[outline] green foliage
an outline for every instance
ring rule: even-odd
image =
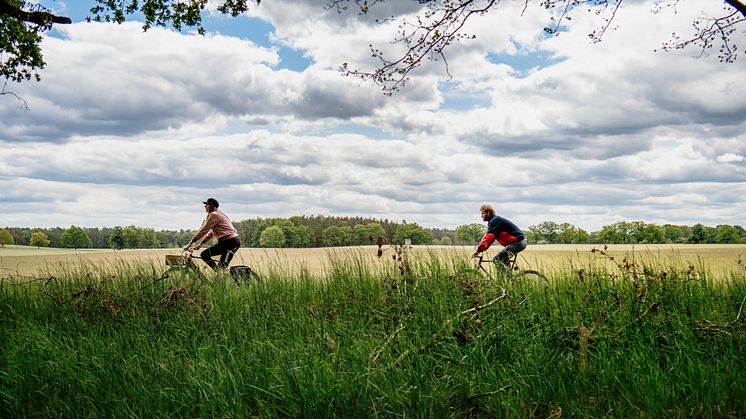
[[[311,230],[306,226],[299,224],[296,220],[288,219],[278,219],[273,220],[272,224],[281,228],[285,238],[285,247],[300,248],[310,247],[312,242]]]
[[[721,279],[688,267],[649,264],[620,275],[594,266],[553,273],[548,283],[484,280],[463,258],[411,260],[409,274],[401,274],[394,262],[375,271],[354,258],[333,260],[323,276],[262,273],[262,280],[239,285],[217,272],[207,281],[160,279],[159,267],[121,265],[109,268],[90,266],[60,274],[56,280],[24,282],[0,288],[0,366],[0,417],[367,417],[374,416],[429,417],[737,417],[746,410],[744,310],[746,283],[743,270]]]
[[[663,228],[665,232],[666,242],[675,243],[686,243],[692,235],[692,228],[688,226],[678,226],[669,224],[665,224]]]
[[[596,241],[615,244],[662,243],[670,242],[675,243],[689,242],[694,243],[717,243],[715,229],[698,224],[691,228],[668,225],[660,226],[639,221],[630,222],[621,221],[603,227],[601,231],[594,233],[593,238]],[[728,237],[731,243],[739,241],[738,234]],[[729,226],[723,226],[723,230],[735,232],[739,231]]]
[[[160,245],[159,241],[157,237],[154,229],[150,228],[142,229],[141,242],[141,247],[146,248],[158,248]]]
[[[742,243],[746,242],[746,232],[743,228],[739,226],[723,225],[718,225],[715,229],[715,239],[714,237],[716,243]]]
[[[590,235],[584,230],[580,228],[574,226],[568,223],[563,223],[559,225],[559,229],[557,237],[560,243],[568,244],[572,244],[585,243],[589,241]]]
[[[53,23],[71,23],[69,18],[54,15],[44,6],[36,2],[17,0],[0,0],[0,75],[7,80],[18,82],[34,79],[41,80],[37,70],[43,69],[45,65],[40,45],[42,34],[51,28]],[[201,23],[201,14],[207,4],[207,0],[194,0],[186,2],[177,0],[96,0],[88,20],[121,23],[136,13],[144,19],[143,28],[147,30],[153,26],[172,27],[179,31],[184,27],[196,27],[198,32],[204,34],[204,29]],[[227,0],[218,5],[217,10],[221,13],[236,16],[248,10],[249,5],[255,2],[244,0]]]
[[[126,249],[127,248],[137,248],[141,247],[142,239],[142,229],[132,225],[123,228],[123,236]]]
[[[92,243],[90,238],[84,229],[73,225],[63,233],[61,237],[61,241],[62,247],[69,248],[90,248]]]
[[[571,224],[567,223],[558,224],[552,221],[545,221],[537,225],[531,226],[526,229],[525,233],[530,243],[557,243],[570,244],[585,243],[589,241],[590,236],[585,230],[578,228]]]
[[[383,239],[386,237],[386,233],[383,227],[378,223],[369,223],[365,224],[356,224],[353,228],[354,240],[354,244],[359,245],[369,245],[377,243],[379,239]]]
[[[279,226],[270,226],[263,230],[259,242],[261,247],[276,248],[280,248],[285,247],[286,242],[286,238],[284,233]]]
[[[322,242],[325,247],[342,246],[349,246],[353,244],[354,238],[353,229],[348,226],[332,226],[323,230],[322,235]]]
[[[176,30],[180,30],[184,27],[196,27],[199,33],[204,34],[204,29],[201,23],[201,13],[208,4],[208,0],[192,0],[187,2],[176,0],[96,0],[97,5],[91,8],[92,15],[89,20],[122,23],[130,16],[139,11],[144,18],[143,28],[146,30],[154,26],[166,27],[170,25]],[[261,0],[226,0],[217,6],[217,11],[234,17],[249,10],[249,4],[258,4]]]
[[[699,224],[692,227],[666,224],[662,226],[640,222],[621,222],[606,226],[601,231],[591,234],[568,223],[546,221],[525,230],[529,243],[746,243],[746,232],[743,227],[736,225],[721,225],[710,227]],[[347,226],[352,228],[352,238],[346,245],[371,245],[368,236],[384,238],[384,242],[393,243],[394,235],[399,224],[388,220],[376,220],[358,217],[304,216],[296,216],[288,218],[256,219],[244,220],[234,223],[244,247],[261,247],[259,240],[265,228],[275,225],[279,226],[286,238],[285,247],[323,247],[323,230],[331,226]],[[85,232],[91,240],[91,248],[131,248],[180,247],[187,243],[195,233],[191,230],[172,231],[168,230],[155,231],[134,226],[127,227],[128,241],[124,237],[125,228],[119,226],[112,228],[86,228]],[[51,247],[62,247],[61,238],[65,228],[29,228],[7,227],[16,245],[29,245],[32,232],[40,231],[47,235]],[[457,231],[445,229],[428,229],[437,243],[442,243],[444,239],[466,243],[457,237]],[[481,229],[472,243],[480,238],[485,228],[484,224],[470,224]]]
[[[404,244],[406,239],[411,240],[411,245],[423,245],[430,244],[433,239],[432,234],[427,230],[419,226],[415,222],[410,224],[402,224],[397,226],[393,239],[393,243],[398,244]]]
[[[108,242],[110,248],[118,250],[125,248],[126,243],[124,235],[124,229],[120,226],[116,226],[112,231],[109,237]]]
[[[160,242],[154,229],[145,229],[131,225],[123,228],[119,227],[115,227],[110,236],[109,242],[111,247],[116,249],[127,248],[135,249],[140,248],[156,248],[160,246]]]
[[[11,245],[9,244],[14,244],[14,239],[9,230],[7,228],[5,229],[0,230],[0,246],[5,246],[6,244]]]
[[[482,238],[486,231],[486,226],[483,224],[475,223],[470,224],[462,225],[456,228],[456,240],[466,243],[470,245],[476,245]]]
[[[453,244],[451,238],[448,236],[443,236],[440,240],[440,244],[445,246],[449,246]]]
[[[691,236],[689,240],[690,243],[705,243],[709,242],[714,241],[714,230],[701,224],[695,224],[692,228],[692,232]]]
[[[31,235],[29,243],[30,246],[43,247],[49,246],[50,242],[47,235],[42,231],[34,231]]]
[[[27,9],[35,7],[32,2],[2,0],[0,6],[0,22],[0,75],[7,80],[18,82],[29,80],[33,78],[38,81],[40,77],[37,70],[44,68],[45,64],[42,55],[40,44],[42,38],[41,34],[52,27],[50,22],[40,24],[26,22],[21,17],[11,15],[4,9]]]

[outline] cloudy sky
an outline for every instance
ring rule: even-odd
[[[158,28],[144,32],[139,21],[121,25],[84,22],[91,1],[48,1],[57,13],[74,18],[73,25],[60,25],[45,37],[42,81],[6,86],[27,101],[28,111],[10,94],[0,97],[0,225],[26,227],[135,225],[160,229],[197,228],[203,217],[202,200],[214,196],[232,219],[302,215],[367,216],[448,228],[479,221],[478,207],[486,201],[524,228],[546,220],[569,223],[591,231],[621,220],[665,224],[746,224],[746,56],[731,64],[720,64],[716,53],[698,59],[699,49],[655,53],[674,31],[689,36],[692,21],[704,11],[713,15],[723,11],[719,0],[692,0],[655,14],[652,1],[626,0],[602,43],[591,43],[587,35],[603,23],[593,13],[571,13],[572,23],[558,38],[542,34],[551,16],[539,6],[507,1],[494,11],[469,22],[465,31],[477,36],[447,51],[449,78],[441,61],[423,66],[403,90],[389,97],[369,82],[340,75],[343,62],[360,69],[371,69],[370,43],[394,54],[397,22],[379,23],[352,10],[342,14],[325,7],[327,0],[265,0],[247,15],[235,18],[206,14],[207,36]],[[385,2],[374,14],[411,19],[421,6],[414,0]],[[737,44],[744,44],[743,30],[735,34]]]

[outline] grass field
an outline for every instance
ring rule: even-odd
[[[389,250],[378,260],[374,248],[315,250],[319,265],[311,270],[309,252],[249,251],[241,256],[265,260],[260,278],[237,284],[223,273],[161,277],[163,250],[153,256],[158,263],[148,262],[141,252],[116,252],[131,259],[97,259],[107,252],[73,253],[71,263],[59,265],[53,277],[0,283],[0,417],[532,417],[741,417],[746,410],[746,269],[734,261],[730,272],[716,275],[706,267],[735,259],[743,247],[636,251],[621,249],[615,256],[536,245],[525,261],[544,264],[549,280],[531,281],[517,273],[484,275],[470,264],[466,249],[416,249],[398,261]],[[298,263],[289,265],[290,255],[296,255]]]
[[[586,269],[590,266],[602,265],[612,269],[625,258],[648,262],[665,268],[666,265],[703,267],[715,275],[726,275],[731,271],[740,267],[739,262],[746,263],[746,245],[610,245],[606,251],[615,261],[599,253],[592,253],[593,248],[603,250],[603,245],[531,245],[520,255],[519,262],[521,267],[537,269],[549,273],[571,269]],[[148,263],[163,264],[167,254],[179,254],[181,249],[113,250],[105,249],[60,249],[19,246],[0,247],[0,277],[7,279],[20,279],[54,275],[59,271],[83,264],[92,264],[106,266],[121,263]],[[372,246],[355,247],[296,249],[271,249],[241,248],[233,263],[248,265],[260,271],[270,269],[280,269],[290,272],[305,270],[318,274],[328,268],[331,259],[355,255],[374,268],[394,255],[393,249],[386,249],[383,258],[376,257],[378,247]],[[449,256],[467,254],[473,251],[473,247],[447,246],[414,246],[412,254],[417,257],[431,253]]]

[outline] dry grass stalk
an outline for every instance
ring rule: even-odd
[[[419,348],[419,352],[425,350],[437,337],[443,330],[451,331],[454,330],[448,326],[455,321],[468,314],[475,313],[491,306],[497,302],[507,297],[507,292],[505,288],[502,288],[502,294],[483,305],[464,310],[457,315],[450,319],[446,320],[440,330],[432,335],[431,339]],[[403,361],[407,357],[412,353],[412,350],[408,350],[404,352],[395,360],[394,365],[399,366]]]

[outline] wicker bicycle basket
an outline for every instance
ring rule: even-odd
[[[175,265],[180,265],[184,264],[184,260],[182,256],[180,255],[166,255],[165,257],[166,265],[172,266]]]

